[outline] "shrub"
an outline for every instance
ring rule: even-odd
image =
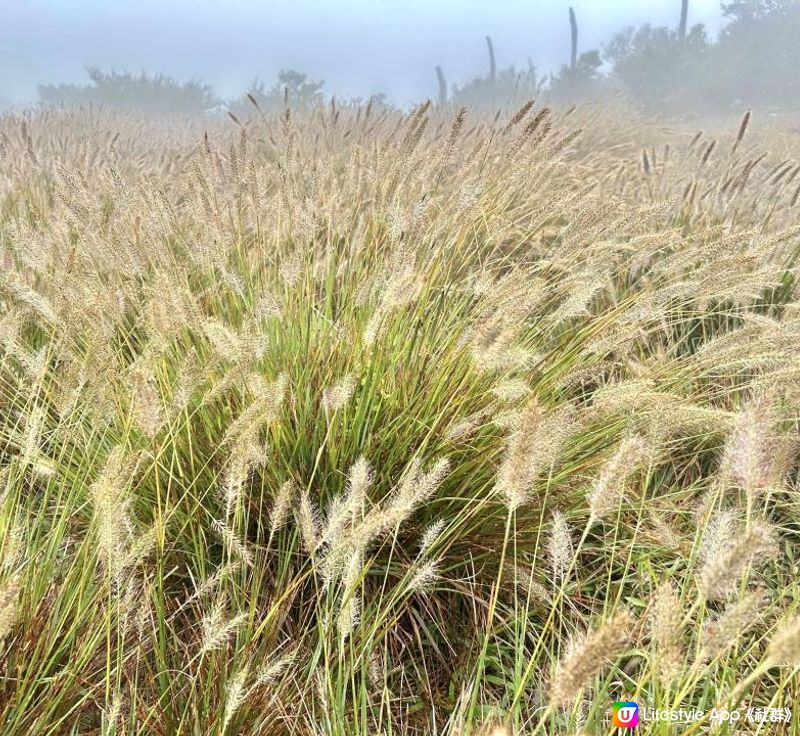
[[[88,85],[39,85],[39,98],[44,104],[73,105],[96,104],[119,110],[141,110],[152,114],[173,115],[203,115],[219,105],[219,101],[209,86],[195,79],[182,83],[162,74],[151,76],[144,72],[136,74],[129,72],[105,72],[96,68],[89,68],[88,73],[92,83]]]

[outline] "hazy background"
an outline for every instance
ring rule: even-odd
[[[436,94],[435,65],[444,67],[449,82],[458,83],[486,72],[485,34],[493,36],[498,66],[525,66],[530,59],[543,74],[554,70],[569,59],[568,6],[574,6],[580,20],[580,51],[598,47],[623,26],[656,25],[677,26],[681,0],[344,0],[335,3],[318,0],[229,0],[223,3],[206,0],[49,0],[0,0],[0,105],[35,102],[37,83],[85,83],[85,66],[163,72],[179,79],[199,76],[224,97],[239,94],[255,77],[272,81],[280,68],[295,68],[324,81],[326,93],[365,96],[384,91],[392,102],[402,105]],[[724,24],[719,0],[691,0],[689,24],[703,23],[712,38]]]

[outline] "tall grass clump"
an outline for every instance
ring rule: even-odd
[[[2,734],[423,734],[601,732],[615,699],[656,705],[790,704],[797,662],[796,338],[800,322],[794,287],[797,240],[791,184],[759,150],[756,126],[694,138],[679,130],[666,153],[650,144],[642,172],[642,138],[657,134],[600,110],[562,111],[530,103],[495,118],[423,104],[408,114],[367,107],[264,114],[243,125],[210,120],[176,129],[156,120],[99,111],[52,110],[0,119],[3,170],[0,203],[0,722]]]

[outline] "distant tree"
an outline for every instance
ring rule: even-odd
[[[495,71],[493,76],[479,77],[473,79],[460,86],[453,85],[449,100],[457,107],[465,106],[469,108],[489,107],[494,108],[507,107],[522,103],[540,94],[542,89],[542,80],[538,77],[535,67],[530,62],[527,69],[517,70],[514,66]]]
[[[245,95],[229,103],[228,108],[236,117],[247,116],[255,111],[251,100],[255,100],[261,110],[265,112],[273,112],[281,109],[286,105],[295,108],[307,108],[322,104],[324,100],[323,90],[324,82],[311,79],[305,74],[295,70],[281,70],[278,75],[277,80],[270,88],[263,81],[256,79],[250,86]]]
[[[740,110],[745,107],[799,108],[800,104],[800,45],[796,42],[800,34],[800,3],[796,0],[732,0],[721,5],[728,22],[715,43],[709,40],[702,25],[695,26],[685,38],[668,28],[645,26],[618,34],[605,48],[605,55],[612,65],[612,75],[630,91],[632,97],[650,111],[697,112]]]
[[[394,105],[389,100],[386,94],[382,92],[378,92],[369,96],[366,101],[359,98],[354,98],[352,101],[354,105],[361,105],[362,103],[371,104],[373,108],[380,109],[386,108],[389,109],[394,109]]]
[[[285,99],[290,104],[296,106],[313,106],[321,103],[323,99],[322,89],[325,82],[309,79],[306,74],[292,70],[281,70],[278,75],[278,81],[274,89],[283,93]]]
[[[646,24],[637,29],[630,27],[619,33],[604,47],[604,57],[612,63],[611,77],[626,89],[634,99],[651,111],[675,110],[702,104],[708,99],[708,91],[702,70],[708,62],[710,45],[704,27],[699,24],[692,27],[685,37],[681,37],[681,31],[665,27],[656,27]]]
[[[599,97],[604,93],[605,81],[600,71],[603,63],[599,51],[591,50],[578,55],[574,63],[565,64],[551,77],[549,85],[549,95],[553,98],[559,100],[573,100]]]
[[[106,72],[96,68],[88,68],[87,73],[91,83],[82,85],[71,84],[51,85],[39,85],[38,90],[40,101],[46,104],[97,104],[116,109],[129,110],[140,110],[157,114],[201,115],[219,106],[220,101],[209,86],[196,79],[181,82],[162,74],[152,76],[143,71],[138,73],[113,71]]]
[[[800,4],[795,0],[738,0],[723,5],[723,10],[729,22],[721,34],[715,49],[715,72],[719,88],[727,88],[747,105],[762,105],[797,108],[800,103],[800,76],[797,71],[800,66],[800,47],[797,40],[800,35]]]
[[[787,14],[797,7],[797,0],[733,0],[729,2],[722,2],[721,5],[724,16],[728,19],[729,23],[724,32],[729,33],[736,30],[738,26],[745,25],[754,21],[762,20],[770,16]]]

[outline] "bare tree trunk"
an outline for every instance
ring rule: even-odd
[[[489,74],[491,82],[494,84],[496,80],[496,63],[492,40],[490,36],[486,36],[486,41],[489,55],[490,69],[490,74]]]
[[[575,70],[577,63],[578,35],[578,28],[576,16],[573,7],[569,6],[569,16],[571,31],[571,46],[570,65],[571,69]]]
[[[678,33],[680,39],[684,39],[686,37],[687,29],[688,18],[689,0],[682,0],[681,12],[679,28]]]
[[[439,105],[443,107],[447,102],[447,86],[444,74],[442,68],[439,66],[435,66],[438,83],[438,97]]]

